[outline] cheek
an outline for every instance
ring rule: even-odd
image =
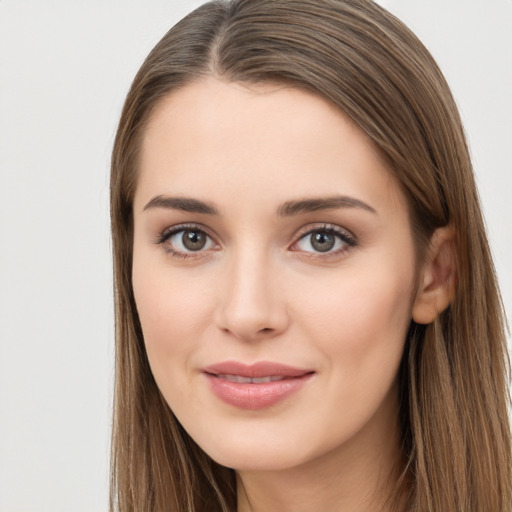
[[[399,265],[382,265],[380,271],[376,272],[353,268],[339,272],[337,276],[330,276],[327,282],[317,281],[314,286],[308,285],[310,293],[303,295],[300,318],[304,329],[309,331],[309,338],[317,340],[320,349],[326,353],[333,365],[339,365],[346,374],[366,375],[373,370],[380,372],[379,368],[388,363],[394,368],[400,359],[411,318],[413,275],[413,266],[405,264],[405,268]]]
[[[301,329],[322,354],[323,374],[328,377],[325,381],[325,400],[316,402],[317,416],[324,418],[322,432],[331,432],[331,437],[326,438],[327,443],[347,440],[366,425],[385,425],[384,429],[391,429],[396,413],[396,396],[392,391],[402,356],[410,320],[413,273],[411,265],[411,273],[404,269],[404,273],[389,267],[384,272],[372,273],[351,268],[349,272],[330,277],[328,283],[317,282],[302,299]]]
[[[169,364],[185,369],[188,354],[192,353],[198,344],[202,334],[211,323],[211,301],[205,291],[208,287],[201,278],[193,280],[181,278],[180,272],[170,272],[168,266],[147,264],[147,261],[140,265],[135,253],[132,278],[135,299],[144,337],[146,349],[151,366],[157,380],[160,373],[169,368]]]

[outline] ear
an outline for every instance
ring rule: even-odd
[[[431,239],[427,257],[420,274],[418,290],[413,304],[412,315],[414,321],[419,324],[428,324],[434,321],[440,313],[448,307],[453,300],[455,292],[455,263],[454,240],[454,231],[450,226],[435,229]]]

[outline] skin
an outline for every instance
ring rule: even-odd
[[[313,93],[282,86],[227,83],[208,77],[172,93],[157,106],[144,134],[134,206],[134,241],[133,286],[150,364],[157,383],[170,407],[189,434],[215,461],[237,470],[239,511],[382,511],[395,475],[399,441],[396,375],[412,316],[433,313],[443,306],[435,276],[448,277],[430,265],[416,290],[415,253],[405,196],[372,143],[344,114]],[[301,390],[274,406],[255,411],[236,408],[219,400],[210,389],[201,368],[225,360],[246,362],[274,361],[315,372]],[[340,194],[364,202],[370,209],[352,205],[282,216],[277,212],[284,203],[309,198],[331,198]],[[186,223],[189,229],[201,228],[209,237],[204,249],[185,253],[180,233],[160,244],[166,229]],[[333,251],[318,253],[306,232],[328,226],[350,235],[353,246],[337,238]],[[194,198],[215,207],[217,214],[188,212],[151,201],[159,196]]]

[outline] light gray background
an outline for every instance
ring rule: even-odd
[[[109,155],[122,102],[132,78],[148,51],[181,16],[202,2],[181,0],[90,0],[86,2],[55,0],[0,0],[0,512],[101,512],[107,510],[108,462],[113,364],[113,333],[108,205],[108,177]],[[423,40],[439,62],[453,88],[465,122],[507,311],[512,310],[512,199],[512,0],[381,0],[382,4],[403,19]]]

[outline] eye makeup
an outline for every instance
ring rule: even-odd
[[[196,224],[179,224],[165,229],[159,235],[155,243],[163,246],[164,250],[173,257],[184,259],[202,257],[208,251],[219,247],[203,226]]]
[[[339,256],[345,253],[354,247],[358,245],[358,241],[352,233],[345,229],[333,224],[317,224],[315,225],[308,225],[301,229],[297,235],[298,239],[290,246],[290,250],[306,253],[308,257],[321,258],[327,258]]]
[[[328,258],[342,255],[358,244],[357,240],[351,232],[337,225],[324,223],[304,226],[294,237],[294,241],[289,247],[290,251],[304,253],[307,257],[320,258]],[[204,226],[193,223],[186,223],[169,227],[162,231],[154,242],[163,246],[164,250],[173,257],[184,259],[191,258],[201,258],[213,250],[218,250],[220,246]]]

